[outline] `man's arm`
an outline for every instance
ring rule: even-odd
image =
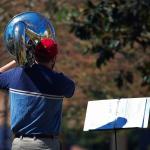
[[[8,90],[9,88],[10,80],[12,79],[13,73],[12,71],[8,71],[11,69],[16,66],[16,61],[14,60],[10,62],[4,66],[0,68],[0,89],[4,89]]]
[[[62,74],[63,76],[63,93],[64,97],[69,98],[71,98],[73,95],[75,91],[75,85],[74,81],[69,78],[66,76]]]
[[[4,66],[0,68],[0,73],[2,73],[6,71],[15,67],[16,67],[16,61],[14,60],[10,62]]]

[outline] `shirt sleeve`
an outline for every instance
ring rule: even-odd
[[[8,90],[9,88],[9,84],[12,77],[12,71],[5,71],[7,72],[0,73],[0,89],[4,89]]]
[[[63,74],[64,87],[63,85],[64,89],[63,87],[63,93],[64,97],[69,98],[73,96],[75,89],[75,84],[71,79],[64,75]]]

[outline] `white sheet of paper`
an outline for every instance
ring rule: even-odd
[[[93,130],[98,128],[100,127],[104,128],[102,127],[107,124],[109,122],[113,122],[111,121],[115,120],[116,116],[116,111],[118,103],[119,100],[117,99],[114,99],[110,100],[103,100],[89,101],[87,106],[87,110],[85,120],[84,131]],[[110,124],[108,127],[108,129],[110,129],[114,127],[114,124]]]
[[[124,118],[125,119],[124,124],[122,123],[118,123],[117,125],[117,122],[115,128],[129,128],[138,127],[142,127],[144,114],[146,105],[145,106],[146,102],[146,98],[127,98],[125,99],[120,99],[118,108],[117,113],[117,118],[120,117]]]
[[[90,101],[88,102],[85,120],[84,127],[83,131],[94,130],[105,130],[117,128],[133,128],[137,127],[142,128],[146,128],[148,125],[149,114],[150,108],[150,98],[126,98],[122,99],[100,100]]]

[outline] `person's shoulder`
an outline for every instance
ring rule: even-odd
[[[62,72],[59,72],[53,71],[53,74],[62,79],[69,79],[69,77]]]
[[[58,74],[59,78],[65,83],[72,84],[74,84],[74,82],[71,78],[71,77],[67,75],[62,72],[61,72],[59,73]]]
[[[24,66],[19,66],[15,67],[5,72],[7,74],[10,76],[14,76],[12,77],[16,76],[18,76],[23,73],[21,72],[24,72]]]
[[[59,73],[59,74],[61,78],[61,83],[60,81],[62,88],[63,86],[63,95],[67,98],[69,98],[73,96],[75,89],[75,82],[71,79],[72,78],[67,75],[63,73]]]
[[[21,75],[22,70],[21,72],[22,68],[20,67],[16,67],[12,68],[4,72],[0,73],[1,77],[3,77],[8,79],[12,79],[14,77],[19,75],[20,73]]]
[[[17,71],[22,70],[22,67],[18,67],[20,66],[16,67],[15,67],[8,70],[4,72],[3,73],[3,74],[7,74],[16,72]]]
[[[24,68],[24,66],[18,66],[16,67],[15,67],[9,70],[11,72],[22,71]]]
[[[56,78],[55,77],[56,81],[55,79],[57,85],[59,85],[59,89],[62,91],[62,95],[66,97],[67,98],[69,98],[73,96],[75,89],[75,82],[71,79],[72,78],[62,72],[55,72],[53,70],[53,74],[54,73]]]

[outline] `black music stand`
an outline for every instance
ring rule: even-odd
[[[84,126],[84,131],[96,131],[113,130],[115,135],[115,144],[116,150],[117,150],[117,139],[116,132],[118,129],[139,128],[146,128],[148,127],[148,123],[150,108],[150,97],[144,97],[142,98],[126,98],[118,99],[102,100],[98,100],[90,101],[88,102],[86,114]]]

